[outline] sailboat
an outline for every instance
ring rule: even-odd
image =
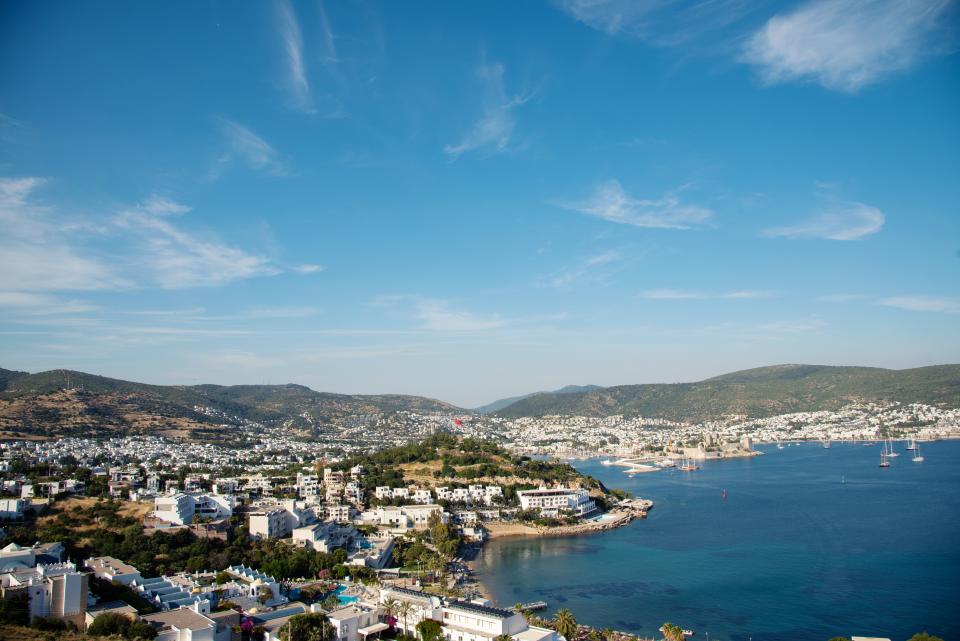
[[[917,450],[918,448],[915,439],[911,438],[910,438],[907,445],[906,450],[910,451]]]
[[[888,458],[891,458],[899,456],[899,453],[894,450],[893,442],[891,438],[887,440],[888,449],[886,454]]]
[[[890,467],[890,462],[888,459],[888,455],[884,448],[884,450],[881,450],[880,461],[879,466],[883,468]]]
[[[921,455],[918,444],[914,443],[915,454],[911,461],[917,463],[921,463],[926,459]]]

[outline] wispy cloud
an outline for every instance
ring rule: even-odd
[[[338,54],[335,35],[323,2],[318,3],[322,41],[324,52],[322,59],[323,64],[328,68],[340,62],[339,54]]]
[[[650,300],[696,300],[719,299],[736,300],[765,299],[775,297],[777,293],[763,290],[736,290],[719,293],[711,293],[693,290],[669,289],[650,289],[641,293],[639,297]]]
[[[453,309],[448,302],[428,299],[417,301],[415,308],[415,317],[421,321],[425,329],[441,331],[477,331],[497,329],[506,326],[508,322],[497,314],[482,316],[467,311]]]
[[[815,299],[819,302],[834,303],[841,303],[867,299],[867,296],[863,294],[830,294],[820,296]]]
[[[325,266],[316,264],[308,264],[300,264],[293,267],[292,270],[300,274],[306,275],[320,272],[325,270],[327,268]]]
[[[836,202],[829,205],[827,209],[795,224],[766,229],[764,234],[773,237],[781,237],[794,239],[811,238],[846,241],[858,240],[881,231],[885,222],[885,214],[877,208],[858,202]]]
[[[584,258],[573,266],[562,270],[546,278],[543,282],[550,287],[561,288],[570,285],[586,276],[592,275],[599,269],[622,261],[622,254],[616,250],[609,250],[604,252]]]
[[[221,131],[226,139],[229,149],[220,159],[220,163],[227,163],[236,158],[242,161],[250,168],[262,171],[272,176],[286,176],[290,174],[290,170],[280,156],[279,152],[263,138],[244,125],[232,120],[221,118],[219,122]]]
[[[852,92],[879,81],[889,74],[910,68],[928,56],[952,51],[946,36],[950,0],[812,0],[788,13],[774,16],[747,41],[743,55],[744,61],[757,67],[763,81],[770,84],[796,80],[817,82],[829,89]]]
[[[483,103],[482,114],[459,143],[446,145],[443,152],[455,159],[464,153],[480,149],[491,149],[499,152],[507,149],[516,126],[515,109],[529,100],[529,96],[508,96],[504,86],[504,66],[497,63],[491,64],[483,63],[478,70],[478,75],[483,87]]]
[[[271,318],[276,319],[282,319],[305,318],[315,316],[321,312],[317,308],[301,306],[301,307],[279,306],[275,307],[259,307],[247,310],[240,315],[246,318],[263,319]]]
[[[958,313],[960,313],[960,298],[956,297],[944,297],[917,295],[910,295],[906,296],[896,296],[882,299],[878,302],[882,305],[912,311]]]
[[[218,241],[199,238],[175,226],[164,218],[141,209],[121,213],[116,219],[116,225],[140,237],[140,249],[136,259],[160,287],[170,289],[220,285],[241,279],[279,274],[280,270],[268,259]]]
[[[553,315],[514,317],[505,317],[497,313],[479,313],[456,307],[452,301],[407,294],[392,294],[378,296],[370,303],[375,306],[388,309],[395,308],[409,314],[419,325],[419,330],[424,331],[451,332],[482,332],[540,322],[559,320],[565,315]]]
[[[79,235],[75,225],[59,219],[51,208],[38,204],[35,193],[48,182],[38,177],[19,178],[0,178],[0,261],[0,289],[21,291],[54,290],[94,290],[129,286],[130,282],[122,277],[96,256],[79,252],[71,243],[72,238]]]
[[[191,207],[182,204],[170,199],[155,194],[148,197],[140,206],[143,210],[156,215],[179,215],[191,211]]]
[[[282,44],[287,77],[286,81],[290,104],[294,108],[307,113],[314,112],[304,56],[302,32],[291,4],[286,0],[280,0],[276,5],[278,14],[279,34]]]
[[[563,207],[616,223],[649,228],[678,229],[688,229],[705,225],[713,216],[713,211],[709,208],[684,202],[680,199],[679,191],[671,192],[658,199],[638,199],[627,194],[620,183],[614,179],[598,185],[591,196],[580,202],[564,204],[560,203]]]
[[[0,291],[0,309],[5,308],[32,315],[59,314],[75,314],[96,310],[96,306],[76,300],[66,300],[49,295],[30,292],[16,291]]]
[[[712,0],[701,2],[678,3],[667,0],[556,0],[556,5],[574,19],[596,30],[612,35],[634,38],[656,46],[672,46],[687,45],[696,40],[716,39],[713,35],[739,22],[766,4],[760,0]]]

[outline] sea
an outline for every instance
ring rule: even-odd
[[[699,471],[667,470],[628,477],[621,467],[602,465],[600,459],[571,461],[580,471],[600,479],[608,488],[621,488],[656,502],[648,517],[615,530],[573,537],[496,539],[487,543],[477,560],[477,575],[500,605],[508,607],[520,602],[546,601],[550,607],[539,614],[548,616],[560,608],[569,608],[580,623],[659,638],[658,628],[666,621],[694,631],[694,640],[825,641],[835,636],[873,636],[902,641],[923,630],[949,641],[960,638],[960,441],[921,442],[924,463],[913,463],[903,441],[896,444],[900,454],[887,469],[879,467],[881,446],[836,442],[828,450],[818,443],[760,446],[761,456],[704,462]]]

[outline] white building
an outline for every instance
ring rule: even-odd
[[[444,599],[416,590],[392,587],[381,590],[380,601],[381,605],[389,601],[408,603],[411,607],[405,622],[403,617],[397,617],[397,627],[412,635],[417,635],[416,626],[423,620],[432,619],[440,623],[443,637],[446,641],[491,641],[501,634],[510,636],[516,641],[559,641],[561,637],[552,630],[529,625],[523,615],[517,611],[453,599]]]
[[[297,528],[317,521],[315,511],[294,500],[288,500],[278,504],[271,504],[249,514],[248,525],[249,535],[256,538],[283,538]]]
[[[4,498],[0,500],[0,520],[19,520],[23,518],[25,511],[31,503],[27,500],[22,498]]]
[[[329,552],[337,548],[343,548],[348,549],[357,536],[357,531],[352,526],[339,524],[333,521],[327,521],[293,529],[293,545],[301,545],[320,552]]]
[[[378,608],[358,604],[354,604],[328,613],[329,620],[336,632],[336,641],[365,641],[367,635],[388,629],[387,624],[378,624]]]
[[[156,497],[155,502],[155,509],[153,515],[159,519],[177,525],[184,525],[192,523],[195,516],[204,518],[217,519],[230,517],[236,504],[235,496],[229,495],[222,495],[211,493],[177,493],[172,495]]]
[[[131,565],[109,556],[102,557],[93,557],[89,558],[84,561],[84,566],[88,569],[98,578],[111,582],[116,582],[128,586],[132,583],[142,578],[138,569]]]
[[[400,511],[407,519],[407,525],[416,529],[421,529],[426,528],[432,515],[437,515],[443,523],[448,522],[449,516],[440,505],[432,504],[426,505],[409,505],[401,506]]]
[[[0,573],[18,569],[32,568],[40,564],[51,564],[61,562],[64,557],[65,549],[61,542],[49,543],[38,543],[28,547],[12,542],[0,550]]]
[[[156,641],[214,641],[216,637],[216,623],[206,616],[188,608],[182,607],[177,609],[146,615],[142,619],[152,625],[158,632]]]
[[[584,516],[596,510],[596,504],[590,497],[588,492],[583,489],[568,489],[564,487],[550,488],[542,486],[538,489],[517,491],[522,510],[539,510],[541,515],[547,517],[557,517],[563,514],[568,514],[579,517]]]
[[[31,620],[37,617],[51,618],[69,621],[81,628],[84,624],[88,595],[88,586],[89,574],[78,572],[75,564],[69,562],[39,565],[31,568],[22,568],[0,574],[0,598],[6,599],[18,594],[26,594],[29,602],[29,612]]]

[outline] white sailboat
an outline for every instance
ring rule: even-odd
[[[882,449],[881,451],[879,467],[883,468],[890,467],[890,462],[888,459],[888,455],[885,449]]]
[[[899,453],[894,450],[893,442],[891,438],[886,441],[888,446],[887,455],[888,458],[898,457]]]
[[[907,445],[906,450],[911,451],[917,450],[919,448],[918,447],[915,440],[916,439],[910,438]]]
[[[915,453],[914,457],[912,459],[913,462],[918,463],[922,463],[925,459],[921,454],[919,449],[919,445],[915,443],[914,445]]]

